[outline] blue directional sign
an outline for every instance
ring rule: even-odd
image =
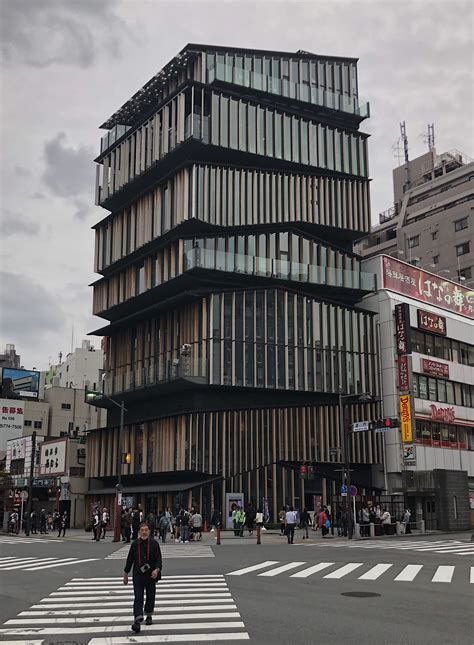
[[[340,489],[341,496],[347,496],[347,494],[348,490],[346,485],[342,485]]]

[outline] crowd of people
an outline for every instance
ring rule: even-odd
[[[231,516],[234,533],[236,537],[244,537],[244,530],[247,529],[250,536],[252,535],[256,527],[264,529],[263,514],[262,508],[255,509],[251,504],[249,504],[243,508],[235,504],[232,505]]]
[[[38,527],[40,534],[48,534],[51,532],[59,531],[57,537],[65,537],[68,520],[68,516],[67,511],[59,512],[59,510],[55,510],[51,513],[42,508],[39,514],[34,510],[29,513],[29,529],[32,534],[38,534]],[[21,519],[18,512],[15,510],[10,513],[8,531],[12,533],[19,534],[20,530],[26,530],[26,525],[28,517],[25,513]]]

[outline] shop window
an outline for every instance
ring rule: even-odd
[[[428,399],[434,401],[438,400],[437,399],[437,386],[436,379],[430,378],[428,380]]]
[[[450,447],[450,435],[449,426],[442,424],[441,427],[441,443],[442,447]]]
[[[432,424],[432,445],[435,446],[439,446],[440,444],[441,439],[440,428],[439,424]]]

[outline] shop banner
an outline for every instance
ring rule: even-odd
[[[395,305],[395,321],[396,331],[397,353],[398,355],[411,354],[411,338],[410,315],[409,305],[405,303]]]
[[[406,296],[461,315],[474,319],[474,291],[449,280],[445,280],[436,275],[430,273],[408,264],[383,255],[383,286],[387,289]]]
[[[416,448],[414,444],[403,444],[403,460],[406,465],[416,465]]]
[[[449,379],[449,365],[434,360],[428,359],[421,359],[422,372],[432,376],[445,378]]]
[[[423,310],[418,309],[417,312],[418,324],[418,328],[424,331],[435,334],[445,336],[447,335],[446,322],[446,318]]]
[[[411,364],[410,357],[406,355],[398,356],[398,361],[397,365],[398,369],[398,383],[399,389],[401,393],[410,393],[410,382]]]
[[[413,443],[413,423],[412,414],[411,395],[400,395],[400,416],[401,438],[403,443]]]

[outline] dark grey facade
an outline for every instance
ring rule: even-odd
[[[357,309],[358,299],[376,288],[374,275],[363,273],[351,244],[369,231],[370,208],[367,137],[359,128],[369,109],[358,98],[356,60],[312,55],[189,45],[104,125],[109,129],[97,161],[97,202],[109,212],[96,226],[96,271],[102,275],[94,285],[94,312],[110,323],[95,332],[108,337],[105,393],[127,403],[124,444],[118,448],[117,414],[110,408],[107,427],[89,434],[87,474],[104,495],[114,491],[118,450],[129,451],[133,461],[122,469],[125,491],[145,507],[197,503],[207,515],[212,507],[224,508],[226,493],[243,492],[247,501],[260,506],[265,498],[273,518],[282,505],[312,506],[312,495],[337,496],[341,450],[337,401],[339,394],[378,393],[376,334],[372,314]],[[368,432],[351,438],[352,480],[368,493],[376,491],[383,455],[381,436]],[[376,415],[373,403],[351,406],[352,419]],[[301,482],[298,467],[304,463],[315,465],[315,479]]]

